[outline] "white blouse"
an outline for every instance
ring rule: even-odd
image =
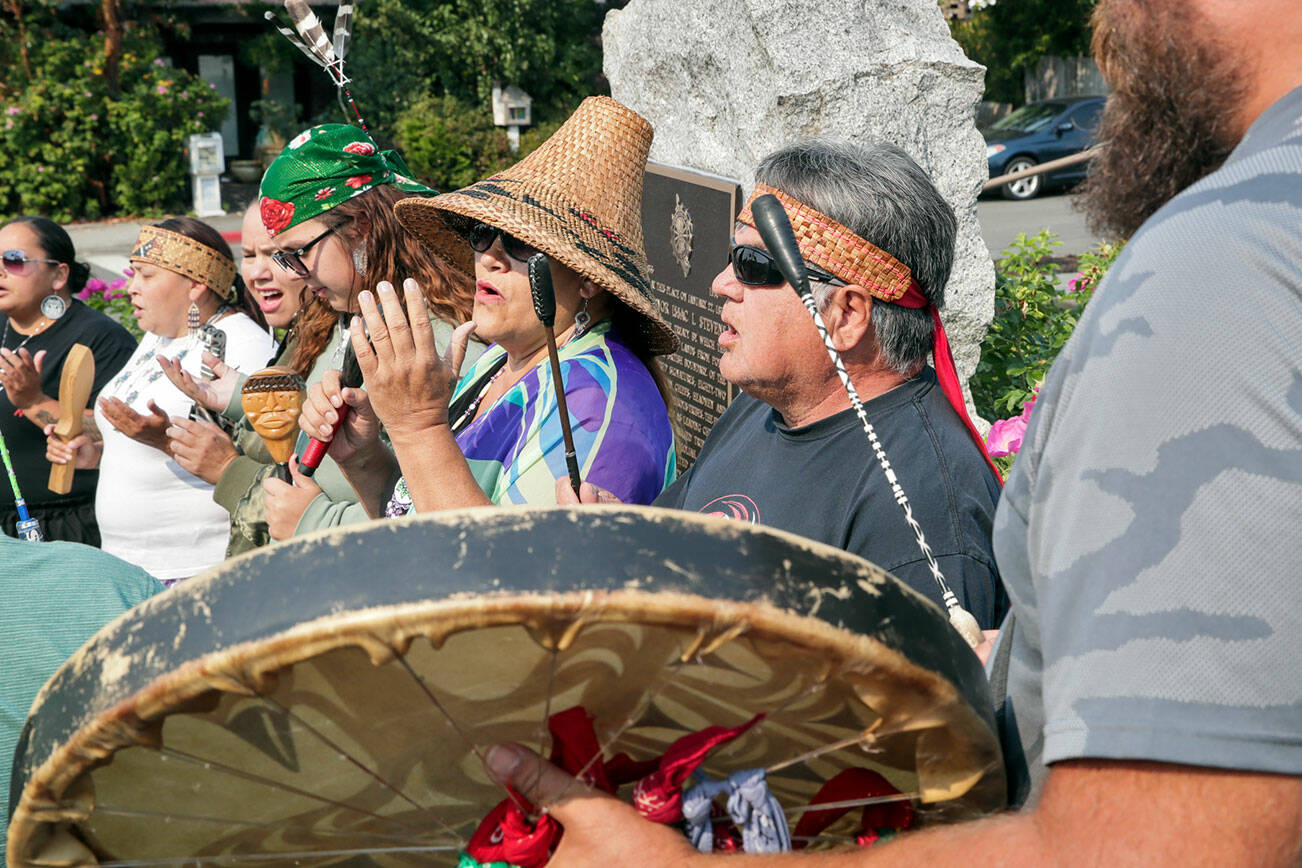
[[[229,537],[229,514],[211,499],[214,486],[192,475],[162,451],[129,438],[111,425],[97,405],[96,422],[105,439],[96,498],[96,514],[104,550],[140,567],[167,584],[195,575],[223,560]],[[101,397],[117,397],[137,412],[148,416],[150,400],[170,416],[186,417],[193,402],[166,378],[155,356],[181,357],[183,369],[198,377],[203,349],[191,337],[165,338],[147,333],[123,369],[101,392]],[[214,324],[227,335],[225,362],[249,375],[265,366],[273,349],[272,337],[247,316],[237,312]]]

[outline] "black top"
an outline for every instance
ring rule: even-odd
[[[95,361],[92,402],[103,386],[125,365],[135,349],[137,341],[123,326],[74,298],[65,314],[43,331],[31,337],[23,347],[34,355],[41,350],[46,350],[41,377],[43,393],[57,400],[64,361],[73,345],[80,342],[91,350]],[[48,489],[50,465],[45,456],[46,439],[40,428],[20,415],[4,391],[0,389],[0,430],[6,442],[24,499],[30,506],[66,499],[82,499],[93,496],[98,478],[98,470],[79,470],[74,473],[72,488],[68,495],[56,495]],[[14,500],[12,489],[7,479],[0,486],[0,506],[13,508]],[[17,347],[27,338],[10,327],[3,346],[11,350]],[[0,335],[8,321],[8,317],[0,313]]]
[[[798,429],[788,428],[775,409],[743,393],[719,418],[706,440],[694,466],[655,501],[655,505],[719,515],[785,530],[847,550],[875,563],[941,606],[941,592],[852,408]],[[934,372],[929,367],[900,386],[863,405],[950,588],[984,628],[996,628],[1009,604],[997,574],[990,532],[1001,487],[937,384]]]

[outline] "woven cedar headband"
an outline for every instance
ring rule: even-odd
[[[754,227],[750,204],[760,195],[771,194],[780,201],[789,218],[803,257],[807,260],[850,284],[861,286],[873,296],[886,302],[917,308],[926,307],[928,303],[910,269],[890,254],[880,249],[839,223],[779,190],[758,182],[737,220]]]
[[[130,256],[130,260],[147,262],[205,285],[219,296],[224,297],[229,294],[236,275],[236,266],[233,259],[185,235],[155,226],[145,226],[140,230],[135,247]]]

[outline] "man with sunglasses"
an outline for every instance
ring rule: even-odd
[[[757,190],[772,189],[783,197],[798,226],[819,310],[947,583],[984,629],[995,629],[1008,606],[994,562],[990,533],[1001,484],[962,408],[951,401],[928,362],[938,325],[930,310],[942,305],[953,257],[956,229],[955,215],[922,169],[900,149],[886,144],[865,148],[831,142],[807,142],[785,148],[764,159],[756,171]],[[655,501],[656,505],[728,517],[789,531],[860,554],[942,606],[942,592],[901,510],[807,310],[777,269],[745,210],[736,228],[729,262],[715,278],[711,290],[723,299],[720,373],[743,392],[716,423],[693,466]],[[861,248],[854,258],[843,254],[851,236]],[[589,486],[585,501],[605,497]],[[962,396],[951,367],[949,386]],[[891,275],[880,273],[884,261],[894,263]],[[558,498],[575,500],[558,486]]]

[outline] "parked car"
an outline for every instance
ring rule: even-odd
[[[1072,155],[1093,146],[1099,118],[1105,102],[1105,97],[1087,96],[1039,101],[1022,106],[982,131],[986,144],[990,178],[1030,168],[1041,163]],[[1084,178],[1088,163],[1081,164],[1004,184],[1000,189],[1005,198],[1021,200],[1033,198],[1048,187],[1072,184]]]

